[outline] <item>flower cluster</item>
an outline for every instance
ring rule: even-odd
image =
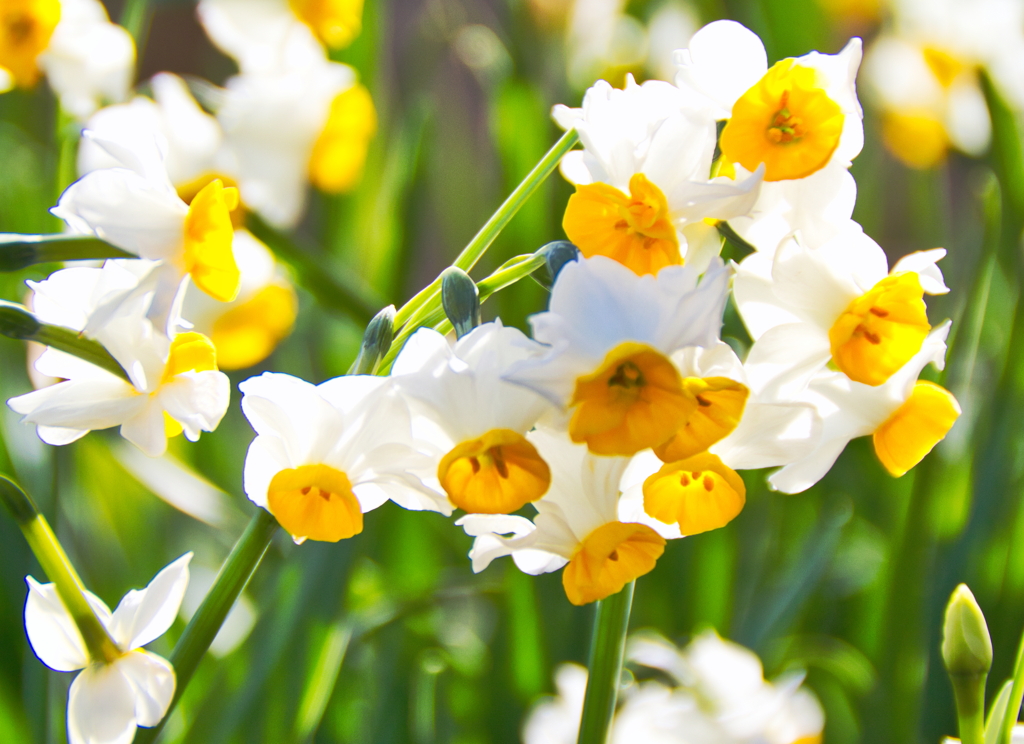
[[[714,631],[705,631],[682,650],[659,636],[635,635],[627,644],[627,660],[639,671],[657,671],[661,677],[630,684],[623,689],[608,738],[609,744],[625,744],[636,741],[674,743],[698,741],[712,744],[820,744],[824,725],[823,710],[814,695],[801,687],[802,673],[790,673],[771,684],[764,679],[760,658],[746,648],[720,638]],[[523,744],[571,744],[577,740],[588,674],[587,670],[574,664],[563,664],[556,672],[557,697],[536,704],[523,726]]]

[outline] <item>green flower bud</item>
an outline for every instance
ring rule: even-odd
[[[475,284],[466,272],[456,267],[450,267],[442,273],[441,301],[445,312],[455,329],[457,337],[461,338],[481,323],[479,293]]]
[[[991,667],[993,655],[991,640],[985,618],[970,589],[964,584],[960,584],[953,592],[946,609],[942,645],[942,655],[946,668],[950,675],[965,675],[969,676],[986,675]]]
[[[549,286],[554,284],[561,269],[569,262],[578,260],[580,254],[578,248],[569,241],[554,241],[542,247],[538,252],[544,255],[547,273],[549,278]]]
[[[390,305],[377,313],[367,326],[357,358],[349,370],[348,374],[371,374],[375,373],[380,361],[390,348],[394,337],[394,322],[396,311],[394,305]]]
[[[21,306],[12,303],[0,302],[0,334],[12,338],[22,340],[32,339],[40,330],[41,324],[31,313]]]

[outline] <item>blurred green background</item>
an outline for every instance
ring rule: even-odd
[[[866,109],[866,146],[852,169],[860,184],[856,217],[894,260],[907,252],[943,245],[950,251],[942,266],[952,293],[929,303],[932,323],[951,316],[958,333],[967,334],[945,376],[966,410],[950,437],[915,472],[895,481],[878,465],[866,440],[854,441],[824,481],[802,495],[768,493],[762,472],[747,472],[748,505],[725,529],[672,543],[654,571],[637,582],[632,628],[652,627],[680,642],[707,625],[760,653],[770,677],[799,666],[826,710],[828,744],[934,742],[956,730],[950,689],[938,655],[942,606],[956,583],[968,582],[988,617],[997,653],[990,688],[1009,676],[1024,617],[1024,514],[1020,498],[1024,461],[1024,375],[1014,334],[1020,260],[1012,212],[996,178],[999,166],[955,155],[931,171],[908,171],[879,143],[878,118]],[[530,703],[553,690],[552,669],[563,661],[585,662],[593,609],[568,605],[557,574],[527,578],[505,560],[474,577],[466,556],[471,540],[439,514],[405,512],[389,503],[368,517],[365,533],[343,543],[295,545],[279,534],[246,593],[254,624],[246,643],[203,663],[161,741],[206,743],[391,742],[514,743]],[[438,274],[559,135],[547,113],[558,101],[577,106],[588,82],[603,71],[619,86],[627,69],[644,78],[659,73],[643,49],[645,34],[656,52],[654,20],[670,6],[693,27],[722,17],[741,21],[763,37],[771,61],[813,50],[837,52],[851,34],[874,34],[872,23],[812,0],[646,1],[628,3],[627,37],[597,71],[578,61],[566,28],[573,0],[366,0],[363,35],[334,58],[354,65],[374,96],[381,123],[360,188],[342,197],[317,196],[296,236],[314,260],[399,305]],[[196,444],[175,440],[172,453],[217,487],[201,491],[219,510],[204,523],[158,499],[133,473],[133,461],[114,432],[95,433],[67,448],[46,447],[4,407],[0,471],[10,465],[46,513],[89,587],[111,604],[187,549],[196,551],[194,566],[216,571],[253,509],[241,493],[242,461],[252,434],[237,405],[237,393],[222,426]],[[0,742],[61,742],[68,676],[49,672],[34,658],[23,633],[24,576],[39,570],[13,522],[0,517]],[[45,86],[0,96],[0,232],[50,232],[60,227],[46,211],[58,197],[53,98]],[[362,326],[301,294],[297,330],[259,367],[231,375],[234,383],[268,368],[317,382],[345,372],[356,353]],[[156,2],[138,79],[165,69],[222,83],[234,68],[204,38],[190,2]],[[559,223],[570,188],[556,174],[511,222],[474,274],[481,277],[507,258],[564,237]],[[486,304],[485,314],[519,326],[545,303],[544,287],[527,279]],[[29,390],[23,345],[0,338],[0,394],[4,399]],[[42,278],[52,266],[0,277],[1,298],[21,300],[25,279]],[[152,648],[165,655],[183,626],[181,621]],[[725,333],[747,343],[733,309]],[[982,272],[985,245],[997,257],[991,275]]]

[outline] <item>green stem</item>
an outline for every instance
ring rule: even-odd
[[[1000,183],[1002,195],[1002,221],[1001,260],[1008,264],[1013,263],[1024,224],[1024,146],[1016,115],[1000,94],[987,73],[982,71],[980,80],[992,122],[992,140],[990,161]]]
[[[138,257],[92,236],[51,234],[45,235],[0,234],[0,272],[9,272],[18,271],[32,265],[40,263],[117,258],[136,258]]]
[[[126,0],[119,21],[120,25],[127,30],[135,42],[137,58],[141,59],[145,45],[145,36],[148,35],[149,7],[148,0]]]
[[[61,600],[76,624],[93,661],[110,663],[120,657],[121,652],[98,617],[85,595],[85,587],[46,520],[39,512],[31,498],[13,481],[0,474],[0,499],[5,505],[23,533],[48,580],[54,583]]]
[[[566,132],[528,174],[466,246],[452,265],[467,272],[472,269],[495,239],[523,205],[554,171],[561,159],[578,142],[578,135],[574,129]],[[439,295],[442,280],[440,276],[411,299],[399,310],[395,321],[396,327],[402,326],[412,319],[422,307]]]
[[[385,302],[340,279],[338,272],[327,269],[322,260],[318,260],[288,237],[267,223],[255,213],[248,213],[245,225],[254,236],[267,245],[280,260],[292,267],[299,283],[324,307],[347,314],[359,324],[368,324]]]
[[[962,744],[984,744],[985,734],[984,718],[985,714],[985,675],[950,675],[957,707],[960,739]]]
[[[130,383],[130,378],[120,365],[100,343],[84,337],[71,329],[42,323],[31,313],[22,306],[0,300],[0,335],[19,340],[34,341],[78,357],[115,375]]]
[[[58,105],[55,126],[55,132],[58,149],[58,158],[55,185],[55,193],[54,202],[56,203],[67,187],[77,179],[77,155],[79,135],[79,126],[75,119]]]
[[[173,699],[165,717],[155,728],[139,730],[136,741],[142,744],[154,741],[182,695],[207,650],[215,638],[236,600],[257,568],[279,526],[274,517],[266,510],[260,509],[250,522],[223,565],[210,591],[182,634],[169,659],[175,670],[177,683]]]
[[[1000,744],[1010,744],[1013,730],[1016,725],[1024,696],[1024,636],[1021,637],[1014,668],[1013,683],[1009,699],[996,741]]]
[[[634,591],[635,582],[630,582],[622,591],[597,603],[589,664],[589,673],[582,717],[577,744],[605,744],[615,709],[623,662],[626,636]]]

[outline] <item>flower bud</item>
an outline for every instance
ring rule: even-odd
[[[13,481],[0,473],[0,500],[8,510],[18,525],[26,524],[37,516],[38,512],[30,497]]]
[[[456,267],[450,267],[442,273],[442,288],[441,293],[442,305],[447,316],[455,329],[457,337],[461,338],[468,333],[480,323],[480,308],[479,293],[475,284],[466,272]]]
[[[0,334],[14,339],[27,340],[32,339],[40,330],[41,324],[30,312],[18,305],[0,301]]]
[[[964,584],[960,584],[952,594],[945,613],[942,648],[942,655],[948,674],[958,676],[979,676],[986,675],[991,667],[993,654],[991,641],[985,618],[970,589]]]
[[[579,250],[574,244],[568,241],[554,241],[545,245],[539,250],[545,257],[547,271],[551,284],[553,285],[560,271],[568,262],[578,260],[579,256]]]
[[[380,360],[389,350],[394,337],[394,322],[396,311],[394,305],[390,305],[377,313],[367,326],[357,358],[349,370],[349,374],[373,374],[376,370]]]

